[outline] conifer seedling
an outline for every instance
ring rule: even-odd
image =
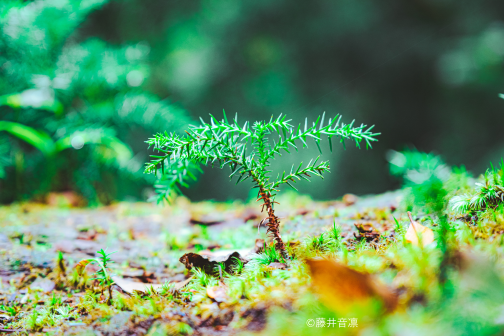
[[[274,206],[278,189],[286,184],[295,189],[293,183],[301,179],[308,180],[313,176],[322,177],[323,173],[329,170],[329,162],[312,159],[304,168],[302,162],[297,166],[293,165],[290,171],[279,174],[274,178],[269,167],[272,160],[293,149],[297,151],[299,143],[306,148],[308,139],[312,138],[321,153],[321,140],[326,137],[332,152],[332,138],[336,137],[344,145],[345,140],[353,140],[358,148],[363,140],[369,149],[379,133],[373,133],[372,128],[365,125],[354,126],[354,122],[343,124],[339,115],[326,121],[324,112],[310,127],[306,118],[304,125],[292,126],[285,116],[280,115],[275,119],[271,118],[268,122],[258,121],[252,124],[248,122],[240,125],[236,117],[229,122],[224,111],[223,120],[220,121],[210,114],[210,124],[201,119],[201,125],[191,126],[181,135],[171,133],[157,134],[146,142],[160,155],[152,155],[152,160],[146,165],[146,172],[158,174],[159,178],[157,185],[158,201],[171,198],[174,193],[180,192],[179,186],[187,187],[187,180],[195,180],[195,175],[190,171],[194,167],[199,168],[200,165],[218,165],[221,169],[228,165],[231,169],[230,178],[237,177],[237,184],[250,178],[258,192],[258,201],[262,201],[262,211],[266,210],[267,216],[260,224],[265,223],[277,249],[285,259],[289,258],[279,231],[279,219],[275,214]]]

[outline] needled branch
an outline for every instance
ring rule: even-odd
[[[325,161],[319,163],[310,161],[305,168],[301,170],[302,164],[294,171],[294,165],[289,174],[278,175],[276,180],[270,181],[269,161],[284,151],[288,153],[290,147],[297,149],[300,141],[307,148],[307,139],[312,138],[321,153],[321,138],[327,138],[332,151],[332,137],[339,138],[342,143],[346,139],[352,139],[359,148],[361,141],[369,147],[379,133],[372,133],[372,128],[364,125],[353,127],[354,122],[347,124],[341,123],[339,116],[326,122],[324,113],[309,128],[307,119],[304,126],[293,127],[285,117],[281,115],[267,122],[260,121],[252,124],[245,122],[242,126],[238,124],[237,115],[230,124],[224,112],[221,122],[211,115],[210,124],[201,120],[201,125],[192,127],[181,136],[173,134],[158,134],[146,142],[162,155],[152,155],[152,161],[146,165],[146,172],[155,173],[160,169],[162,174],[156,186],[156,191],[160,196],[158,200],[166,199],[181,186],[187,186],[186,181],[194,178],[189,165],[213,165],[217,162],[220,168],[228,166],[233,170],[229,177],[238,176],[237,184],[251,177],[259,189],[259,200],[263,199],[262,212],[265,208],[268,214],[267,232],[272,236],[277,249],[286,260],[289,256],[279,232],[279,220],[273,209],[274,199],[280,186],[286,184],[295,189],[293,183],[302,179],[307,180],[312,176],[322,177],[322,173],[329,171],[329,162]],[[269,137],[274,133],[279,137],[278,142],[270,141]],[[252,146],[247,150],[247,146],[250,142]]]

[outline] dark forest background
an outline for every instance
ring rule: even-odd
[[[142,49],[145,55],[141,71],[129,77],[129,84],[177,107],[181,111],[179,129],[201,116],[207,118],[209,112],[220,117],[223,109],[232,116],[237,111],[240,121],[265,119],[285,113],[296,123],[314,119],[323,112],[343,115],[343,120],[376,125],[375,130],[382,133],[371,151],[359,150],[349,145],[346,151],[340,148],[324,156],[331,160],[331,172],[324,181],[299,185],[300,192],[308,193],[317,199],[337,198],[346,193],[365,194],[382,192],[399,187],[399,182],[389,175],[386,157],[389,150],[401,150],[408,147],[442,155],[450,165],[464,165],[476,175],[484,172],[489,162],[499,162],[504,151],[504,100],[498,97],[504,90],[504,2],[495,0],[464,1],[448,0],[386,0],[240,1],[222,0],[200,1],[125,0],[108,2],[92,8],[56,48],[64,48],[70,44],[81,44],[92,39],[103,40],[110,49],[133,45]],[[247,198],[248,185],[228,183],[228,172],[217,169],[205,169],[201,179],[185,192],[191,200]],[[159,128],[129,127],[128,139],[123,138],[138,159],[146,162],[148,153],[144,141]],[[150,183],[137,181],[131,189],[120,189],[114,197],[118,199],[142,199]],[[9,94],[30,88],[3,84],[1,94]],[[298,160],[286,155],[274,168],[281,169]],[[317,153],[316,147],[298,154],[307,160]],[[64,113],[70,113],[75,104],[68,103]],[[8,116],[12,107],[6,106],[2,115]],[[12,167],[6,169],[7,174],[17,174]],[[107,189],[107,179],[97,179],[106,186],[101,189]],[[12,21],[3,20],[3,28]],[[125,133],[117,130],[119,139]]]

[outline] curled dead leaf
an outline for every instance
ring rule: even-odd
[[[377,282],[368,274],[361,273],[352,269],[347,266],[331,260],[317,259],[311,259],[306,261],[310,269],[312,280],[315,290],[319,295],[321,301],[328,307],[339,312],[345,311],[356,305],[366,305],[373,301],[381,301],[386,311],[393,311],[397,305],[397,295],[385,286]]]
[[[243,257],[238,251],[217,251],[202,255],[190,252],[183,255],[179,260],[182,263],[190,270],[194,267],[202,269],[205,273],[210,274],[215,274],[219,272],[216,271],[221,263],[224,264],[224,270],[230,273],[232,269],[236,262],[236,259],[238,259],[245,264],[249,261]]]
[[[78,274],[81,275],[83,274],[84,270],[89,263],[91,263],[91,260],[89,259],[85,259],[76,264],[74,268],[75,268]]]
[[[410,220],[410,225],[405,235],[406,241],[413,244],[418,246],[421,240],[422,246],[425,246],[433,242],[434,242],[434,233],[432,229],[428,228],[413,220],[410,212],[408,210],[408,216]]]

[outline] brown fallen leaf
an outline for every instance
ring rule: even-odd
[[[227,219],[224,213],[223,212],[219,212],[203,213],[194,212],[191,214],[190,223],[193,224],[197,224],[201,225],[210,226],[222,223],[223,222]]]
[[[408,211],[407,213],[410,220],[410,225],[405,235],[406,241],[413,244],[418,246],[421,240],[423,246],[425,246],[433,242],[434,242],[434,233],[432,229],[428,228],[413,220],[410,212]]]
[[[76,238],[76,239],[83,240],[95,240],[97,237],[98,233],[97,231],[92,229],[93,230],[84,231],[80,232]]]
[[[224,271],[230,273],[232,269],[236,262],[237,258],[245,264],[249,261],[243,257],[238,251],[211,251],[205,252],[207,253],[201,252],[200,254],[192,253],[192,252],[184,254],[179,260],[189,270],[195,267],[202,269],[205,273],[210,274],[218,274],[217,270],[221,262],[224,264]]]
[[[358,201],[358,197],[352,194],[345,194],[342,199],[346,206],[349,206],[354,204]]]
[[[397,305],[397,296],[389,289],[385,286],[377,282],[368,274],[361,273],[350,268],[344,265],[331,260],[317,259],[311,259],[306,261],[310,269],[313,284],[322,302],[328,307],[336,311],[341,312],[346,311],[355,305],[366,305],[375,300],[381,301],[385,310],[389,312],[394,310]]]
[[[137,282],[146,283],[156,283],[160,281],[158,281],[154,272],[147,272],[146,270],[140,269],[136,269],[138,270],[133,270],[125,272],[121,275],[124,277],[136,279]]]
[[[156,290],[162,287],[164,285],[160,284],[144,283],[124,279],[120,277],[114,276],[113,275],[112,279],[116,285],[126,292],[131,294],[135,291],[146,292],[146,290],[151,288],[151,287]]]
[[[259,210],[247,208],[241,215],[242,218],[245,223],[249,221],[250,220],[252,221],[257,219],[260,215],[260,212],[257,211]]]
[[[259,239],[259,238],[255,240],[254,250],[253,248],[254,253],[262,253],[264,249],[265,244],[265,240],[263,239]]]
[[[364,239],[369,242],[374,241],[378,241],[381,235],[374,227],[372,223],[354,223],[354,225],[357,229],[359,232],[357,235],[354,231],[354,237],[357,239]]]
[[[224,302],[228,300],[229,298],[227,294],[227,290],[228,288],[225,284],[221,283],[220,282],[219,286],[208,287],[207,290],[207,294],[209,297],[217,302]]]
[[[156,290],[162,287],[164,284],[146,283],[138,282],[124,279],[120,277],[114,276],[113,275],[112,279],[117,286],[125,292],[131,294],[136,291],[145,292],[152,288]],[[174,290],[179,290],[189,283],[192,277],[180,282],[175,282]]]
[[[81,275],[83,274],[84,270],[89,263],[91,263],[91,260],[87,259],[81,261],[75,265],[75,269],[76,269],[78,274]]]

